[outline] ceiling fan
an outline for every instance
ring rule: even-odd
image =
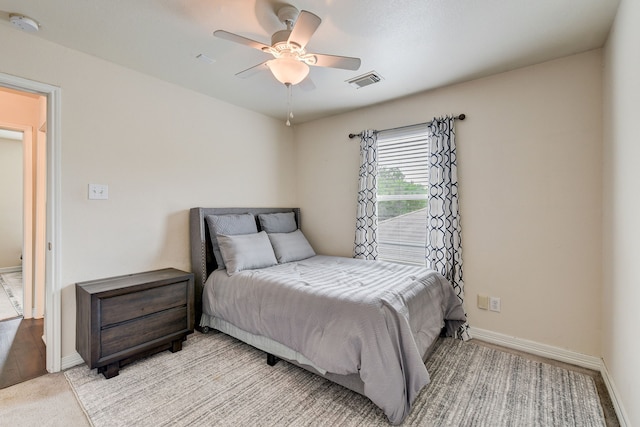
[[[271,38],[271,46],[224,30],[217,30],[213,34],[217,37],[247,46],[271,54],[274,58],[235,74],[243,79],[268,68],[277,80],[289,87],[298,84],[304,80],[309,73],[309,66],[328,67],[349,70],[358,70],[361,62],[359,58],[312,53],[308,53],[305,48],[310,39],[321,23],[321,19],[316,15],[305,10],[301,11],[290,5],[286,5],[277,10],[278,19],[286,25],[286,29],[275,32]]]

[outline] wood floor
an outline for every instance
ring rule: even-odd
[[[46,349],[42,339],[44,319],[27,319],[17,318],[0,322],[0,389],[32,379],[47,373],[46,368]]]

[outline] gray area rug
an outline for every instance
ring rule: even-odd
[[[274,367],[267,366],[264,353],[221,333],[195,334],[184,343],[183,350],[177,353],[163,352],[123,368],[118,376],[108,380],[85,365],[74,367],[64,373],[94,426],[324,426],[329,425],[352,426],[389,426],[383,413],[366,398],[285,362],[280,362]],[[439,345],[426,364],[433,381],[423,389],[403,425],[443,426],[605,426],[603,415],[593,378],[585,375],[477,344],[450,339],[441,339]]]
[[[11,273],[4,273],[0,274],[0,298],[3,298],[0,302],[0,320],[4,320],[21,316],[23,315],[23,309],[22,305],[23,297],[22,272],[15,272]]]

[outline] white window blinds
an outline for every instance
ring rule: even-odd
[[[377,195],[379,224],[378,229],[378,244],[379,259],[388,261],[425,266],[425,253],[428,186],[428,126],[423,124],[378,132],[378,191]]]

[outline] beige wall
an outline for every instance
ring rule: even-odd
[[[23,162],[22,141],[12,140],[0,138],[0,264],[0,268],[21,267],[21,260],[23,232],[22,223],[23,202],[22,179]]]
[[[0,44],[0,72],[38,81],[61,87],[62,111],[61,137],[62,287],[62,357],[72,355],[75,349],[75,282],[172,266],[189,270],[188,209],[197,206],[279,206],[295,204],[292,131],[279,121],[257,114],[39,39],[0,25],[0,39],[12,42]],[[91,201],[86,198],[88,183],[109,184],[109,201]]]
[[[467,113],[467,120],[457,123],[457,133],[467,309],[471,326],[600,357],[601,233],[601,148],[602,134],[601,51],[597,50],[513,71],[345,114],[300,125],[295,130],[299,203],[303,211],[305,232],[319,253],[351,256],[353,244],[358,162],[358,142],[347,138],[348,133],[368,128],[381,129],[427,121],[432,117],[452,113]],[[502,313],[477,310],[475,302],[478,292],[502,298]]]
[[[640,256],[640,166],[640,122],[637,117],[640,103],[640,57],[638,53],[638,42],[640,38],[640,3],[634,0],[622,0],[612,32],[605,48],[604,107],[604,244],[603,317],[602,352],[605,364],[617,388],[627,414],[628,425],[640,426],[640,349],[637,314],[640,301],[640,272],[637,267]]]

